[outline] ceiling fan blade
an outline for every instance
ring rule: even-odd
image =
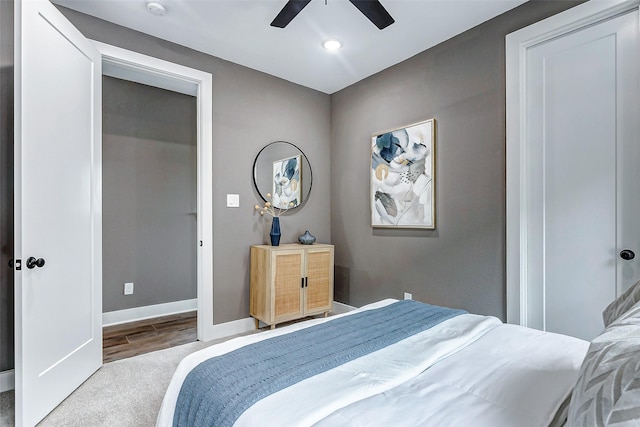
[[[395,21],[378,0],[348,0],[357,8],[375,25],[381,30],[394,23]]]
[[[270,25],[274,27],[285,28],[293,19],[311,0],[289,0]]]

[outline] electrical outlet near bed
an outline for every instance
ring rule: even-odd
[[[124,286],[124,295],[130,295],[134,293],[134,283],[130,282],[131,283],[125,283]]]
[[[412,300],[412,294],[407,292],[404,292],[404,300]]]

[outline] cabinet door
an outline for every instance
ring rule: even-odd
[[[305,314],[313,314],[331,310],[333,298],[333,250],[330,248],[319,250],[308,250],[306,260],[306,270],[307,284],[304,310]]]
[[[272,270],[274,273],[273,291],[274,323],[299,317],[302,315],[302,293],[301,280],[303,276],[303,270],[304,264],[303,260],[304,252],[300,250],[293,251],[272,251]]]

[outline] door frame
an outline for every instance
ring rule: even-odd
[[[527,172],[529,161],[527,155],[529,142],[526,137],[527,121],[526,112],[527,50],[538,44],[638,8],[640,0],[618,0],[603,2],[592,0],[517,31],[506,36],[506,224],[506,274],[507,322],[527,326],[528,294],[527,272],[528,246],[527,224],[528,220],[528,191]]]
[[[196,239],[198,245],[197,256],[197,335],[199,340],[206,341],[214,339],[213,324],[213,184],[212,113],[212,74],[96,41],[92,41],[102,56],[103,76],[106,68],[108,75],[189,95],[195,96],[197,100],[197,223]]]

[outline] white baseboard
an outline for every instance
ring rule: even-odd
[[[250,317],[237,320],[211,326],[212,327],[206,329],[203,334],[202,341],[210,341],[216,339],[223,338],[255,330],[255,321],[253,317]]]
[[[354,310],[357,308],[352,306],[335,301],[334,300],[333,305],[332,313],[336,314],[341,314],[349,312]]]
[[[203,341],[209,341],[252,331],[255,329],[255,319],[251,317],[246,318],[215,325],[205,330],[201,339]],[[355,307],[334,301],[333,304],[332,313],[337,314],[345,313],[357,309]],[[261,321],[261,325],[264,326],[264,325]]]
[[[197,299],[185,300],[167,303],[138,307],[103,313],[102,319],[103,321],[103,326],[109,326],[157,317],[181,313],[190,311],[197,310]]]
[[[0,392],[4,392],[6,391],[13,390],[15,385],[15,379],[14,370],[9,370],[5,371],[0,371]]]

